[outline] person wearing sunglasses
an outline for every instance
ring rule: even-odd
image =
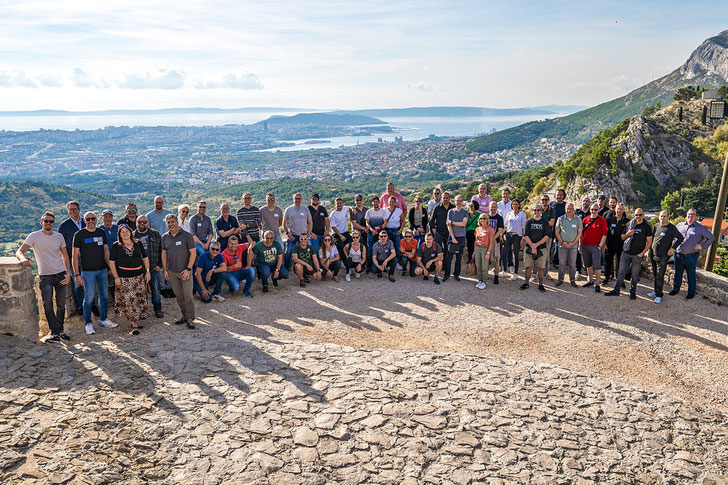
[[[138,323],[148,317],[148,308],[146,296],[146,289],[151,277],[150,272],[149,260],[143,247],[139,241],[133,237],[133,231],[127,226],[123,225],[119,227],[117,240],[113,245],[110,251],[109,262],[109,271],[112,275],[118,291],[114,304],[115,313],[117,317],[121,316],[130,322],[132,335],[138,335],[142,326]]]
[[[372,246],[372,272],[376,274],[378,278],[382,278],[385,271],[388,271],[390,281],[395,282],[394,274],[396,267],[396,253],[393,242],[388,237],[387,232],[383,230],[378,233],[378,241]]]
[[[313,223],[311,213],[308,208],[302,206],[302,194],[298,192],[293,195],[293,204],[287,207],[284,212],[283,221],[283,230],[287,237],[286,244],[286,253],[284,259],[284,263],[289,270],[291,268],[293,251],[300,238],[304,234],[308,235],[311,232]]]
[[[418,276],[423,274],[423,280],[427,281],[431,274],[434,278],[434,284],[439,285],[440,281],[438,276],[443,266],[443,251],[434,240],[433,234],[429,232],[425,234],[425,239],[423,243],[419,245],[417,253],[417,267],[414,273]]]
[[[213,300],[222,302],[226,299],[220,295],[222,289],[222,285],[225,280],[224,275],[227,270],[226,264],[221,252],[221,244],[217,241],[212,241],[208,251],[199,256],[195,265],[195,277],[193,283],[193,292],[198,293],[204,303],[209,303]],[[214,289],[210,293],[210,288]]]
[[[351,210],[350,207],[344,205],[343,199],[340,197],[335,198],[335,209],[330,212],[330,219],[331,229],[335,244],[340,255],[342,255],[344,247],[351,242],[351,236],[349,230],[349,218],[351,214]]]
[[[309,276],[316,281],[321,280],[321,270],[318,257],[312,246],[309,242],[308,234],[301,234],[298,238],[298,242],[295,246],[292,256],[292,262],[295,274],[299,277],[299,283],[301,287],[305,287],[310,281]]]
[[[243,202],[243,206],[237,211],[236,215],[239,226],[241,230],[239,238],[241,242],[245,242],[252,246],[260,240],[261,212],[257,207],[252,205],[252,193],[246,192],[242,196]]]
[[[190,221],[190,216],[189,218],[190,210],[190,206],[187,204],[182,204],[178,206],[178,223],[180,228],[185,231],[189,233],[191,232]],[[158,231],[162,234],[167,231],[165,229],[162,231]],[[166,216],[165,219],[166,222]]]
[[[367,255],[367,249],[366,245],[362,240],[363,237],[361,232],[353,231],[351,235],[352,241],[344,247],[344,253],[345,257],[344,264],[346,269],[346,273],[345,277],[346,281],[351,281],[350,273],[355,272],[356,278],[360,278],[361,273],[366,265]]]
[[[622,234],[622,239],[624,243],[622,255],[620,256],[619,269],[614,288],[604,295],[609,296],[618,296],[625,280],[628,269],[631,263],[631,276],[630,299],[635,300],[636,296],[637,285],[642,264],[642,260],[652,246],[653,235],[653,229],[650,223],[645,220],[643,209],[637,208],[634,213],[634,217],[628,224],[626,228],[626,232]]]
[[[584,267],[587,269],[588,279],[582,287],[587,287],[594,286],[597,293],[601,291],[600,287],[601,267],[601,254],[604,249],[608,232],[607,222],[603,217],[599,216],[599,204],[595,203],[590,206],[590,214],[582,219],[582,236],[579,243],[579,253],[581,254]]]
[[[537,269],[538,287],[539,292],[545,292],[545,288],[543,284],[544,272],[546,267],[547,253],[547,242],[550,236],[551,228],[548,221],[542,217],[543,209],[541,205],[534,205],[532,209],[533,217],[526,222],[523,238],[520,243],[525,246],[524,255],[525,277],[525,282],[521,285],[520,289],[525,290],[529,288],[529,279],[534,265]]]
[[[41,230],[35,231],[28,235],[15,255],[22,265],[28,267],[32,266],[25,256],[27,249],[32,249],[38,265],[39,284],[44,312],[51,334],[44,342],[57,342],[61,340],[70,340],[69,336],[64,333],[64,326],[66,295],[66,286],[71,280],[70,259],[67,252],[65,241],[62,235],[53,231],[56,216],[51,212],[45,212],[40,220]],[[54,292],[55,296],[56,307],[54,313]]]
[[[134,238],[138,240],[144,249],[149,261],[150,269],[150,276],[149,287],[151,291],[151,297],[153,309],[157,318],[163,318],[164,314],[162,310],[161,297],[165,295],[165,286],[169,288],[166,291],[172,292],[171,286],[165,281],[162,269],[161,255],[162,249],[162,237],[160,233],[149,226],[149,222],[146,215],[142,215],[137,220],[137,228],[134,232]]]
[[[402,275],[403,277],[407,276],[408,271],[407,269],[409,265],[409,276],[414,277],[417,266],[417,257],[418,240],[414,237],[413,230],[407,229],[404,234],[404,236],[400,241],[400,255],[402,270]]]
[[[321,267],[321,272],[323,279],[330,278],[337,282],[338,282],[338,275],[341,265],[340,255],[331,235],[325,235],[321,241],[320,249],[318,254]]]
[[[266,196],[266,205],[260,208],[261,226],[262,235],[269,231],[273,232],[274,240],[283,246],[283,242],[280,231],[283,223],[283,212],[281,208],[276,205],[276,196],[272,193],[268,193]]]
[[[126,206],[125,212],[125,216],[117,221],[117,225],[126,224],[132,231],[136,230],[136,222],[138,215],[138,208],[134,202],[129,202]]]
[[[220,206],[220,215],[215,222],[215,227],[217,234],[217,239],[223,252],[226,249],[229,237],[233,235],[240,237],[241,231],[237,218],[230,215],[230,206],[226,203],[222,203]]]
[[[243,289],[243,294],[250,298],[254,298],[251,291],[252,284],[255,278],[255,269],[252,267],[253,257],[252,251],[248,251],[250,244],[246,242],[241,244],[237,236],[230,236],[226,250],[221,252],[227,268],[224,274],[225,281],[228,283],[230,295],[234,295],[240,288],[241,282],[245,282]]]
[[[95,212],[87,212],[84,216],[86,227],[77,232],[74,236],[72,263],[77,284],[83,287],[84,291],[83,312],[86,334],[95,334],[92,322],[92,305],[98,288],[100,318],[99,327],[116,328],[117,324],[108,319],[108,263],[110,254],[105,232],[96,226],[97,218]]]
[[[555,221],[554,216],[554,209],[549,205],[550,197],[545,193],[541,195],[541,218],[549,223],[550,233],[549,239],[546,243],[546,251],[547,256],[544,269],[544,275],[546,279],[551,281],[552,279],[548,272],[551,256],[550,258],[551,253],[552,241],[551,235],[553,234]],[[536,282],[533,279],[537,273],[537,269],[534,262],[532,282]]]
[[[206,209],[207,205],[205,200],[202,200],[197,203],[197,213],[190,218],[190,232],[196,244],[196,250],[198,256],[209,249],[209,245],[212,239],[213,227],[210,217],[206,215]]]
[[[162,237],[162,268],[165,280],[171,283],[178,305],[182,313],[182,317],[174,322],[177,326],[186,324],[188,329],[195,329],[194,320],[196,316],[193,292],[193,268],[196,257],[196,246],[192,235],[180,228],[177,216],[173,214],[168,214],[165,219],[168,230]]]
[[[72,257],[73,239],[76,232],[85,227],[85,223],[80,213],[80,206],[78,202],[74,200],[68,202],[66,206],[67,212],[69,217],[60,224],[58,231],[63,237],[66,244],[66,249],[69,261],[72,261]],[[74,314],[82,314],[83,300],[83,287],[77,284],[73,270],[73,266],[71,263],[71,277],[73,297],[76,309]]]

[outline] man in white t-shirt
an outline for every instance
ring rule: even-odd
[[[442,189],[437,185],[433,191],[433,198],[428,201],[427,209],[428,213],[428,218],[431,219],[433,211],[437,206],[441,204],[442,200],[441,198],[442,194]]]
[[[343,200],[340,196],[335,199],[335,210],[332,210],[329,215],[332,234],[334,242],[340,255],[344,254],[343,250],[345,245],[351,243],[351,237],[349,231],[349,223],[350,207],[344,205]]]
[[[372,199],[372,209],[367,210],[365,218],[367,228],[369,232],[368,234],[367,249],[367,272],[371,270],[372,259],[371,258],[373,245],[379,240],[378,238],[379,232],[385,230],[385,223],[388,213],[385,209],[380,207],[380,201],[379,197],[375,196]]]
[[[21,247],[15,254],[23,266],[30,267],[30,263],[25,256],[25,252],[29,249],[33,249],[38,266],[41,295],[45,316],[52,334],[45,342],[54,342],[71,339],[64,332],[64,326],[66,291],[66,286],[71,280],[71,269],[65,241],[62,235],[52,230],[55,223],[55,215],[51,212],[46,212],[41,218],[41,230],[33,232],[28,235]],[[54,290],[55,291],[56,307],[54,314],[53,301]]]

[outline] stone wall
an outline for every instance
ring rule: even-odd
[[[35,341],[39,339],[39,328],[37,308],[34,285],[34,279],[30,268],[23,267],[15,257],[1,257],[0,262],[0,334],[20,336]]]
[[[697,288],[697,295],[705,298],[713,303],[724,306],[728,306],[728,278],[711,273],[699,268],[696,272]],[[664,288],[665,293],[669,292],[672,288],[674,279],[674,266],[668,265],[665,275],[665,283]],[[651,265],[646,257],[642,267],[641,274],[648,278],[653,279]],[[687,294],[687,277],[684,273],[681,289],[683,294]]]

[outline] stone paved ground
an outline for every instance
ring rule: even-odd
[[[587,316],[562,317],[585,297],[577,293],[528,294],[529,300],[503,302],[504,289],[485,294],[447,285],[437,297],[410,281],[401,286],[362,282],[327,284],[301,291],[290,285],[252,300],[234,297],[220,305],[201,307],[198,330],[190,331],[151,319],[140,337],[128,336],[122,328],[82,336],[78,323],[71,325],[72,345],[31,344],[5,337],[0,339],[0,483],[9,483],[435,483],[728,483],[728,421],[722,401],[711,399],[727,377],[716,373],[713,383],[703,378],[706,369],[684,370],[702,362],[714,373],[723,351],[724,321],[718,308],[692,303],[693,319],[681,313],[668,321],[669,307],[640,309],[630,321],[595,301]],[[673,391],[677,386],[639,386],[653,378],[702,383],[694,401]],[[655,372],[631,380],[629,366],[642,373],[643,357],[635,354],[638,343],[650,348]],[[586,348],[608,353],[616,348],[623,367],[600,363]],[[511,355],[523,353],[545,363],[500,359],[493,354]],[[554,364],[568,354],[579,354],[568,366]],[[312,340],[350,340],[356,347]],[[174,307],[167,304],[168,321],[176,317]],[[423,293],[404,298],[413,288]],[[634,347],[618,346],[626,338]],[[449,352],[426,351],[439,346]]]

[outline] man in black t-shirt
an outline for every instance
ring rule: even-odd
[[[683,235],[679,231],[676,226],[669,222],[669,215],[667,211],[661,211],[659,215],[659,223],[654,227],[653,234],[653,242],[650,252],[650,256],[654,281],[654,291],[647,295],[655,298],[655,303],[661,303],[663,295],[664,277],[669,258],[673,255],[684,239]]]
[[[85,324],[85,330],[87,334],[95,333],[91,319],[92,305],[97,287],[99,294],[100,327],[114,328],[118,325],[108,319],[108,272],[109,250],[105,231],[96,227],[97,218],[94,212],[87,212],[84,216],[86,227],[75,233],[73,241],[73,254],[72,261],[76,283],[84,288],[83,312]]]
[[[627,270],[631,262],[631,276],[630,299],[635,300],[637,284],[639,280],[639,274],[643,257],[648,251],[652,244],[652,228],[650,224],[644,220],[644,214],[643,209],[639,208],[635,210],[634,219],[628,223],[626,232],[621,235],[621,239],[624,241],[623,252],[620,258],[618,276],[613,290],[604,294],[607,296],[615,296],[620,294],[620,290],[625,279]]]
[[[619,263],[622,253],[623,241],[621,236],[626,230],[626,226],[630,220],[625,214],[625,209],[623,204],[617,204],[613,213],[610,209],[606,218],[608,230],[606,245],[606,254],[604,279],[602,283],[604,286],[615,277],[619,270]],[[616,263],[617,269],[613,269]]]
[[[330,233],[330,219],[327,210],[319,204],[319,194],[313,194],[311,198],[311,204],[308,208],[311,214],[312,220],[312,235],[309,241],[309,243],[317,254],[318,254],[320,243],[323,238],[323,236]]]
[[[424,237],[424,242],[418,246],[416,257],[418,266],[415,269],[415,275],[423,275],[423,280],[428,280],[430,274],[434,275],[434,284],[441,284],[438,277],[443,265],[443,253],[435,242],[432,233],[428,231]]]

